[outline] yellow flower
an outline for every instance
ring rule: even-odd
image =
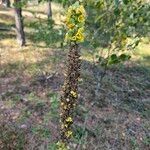
[[[76,36],[73,36],[71,39],[72,41],[76,41]]]
[[[81,14],[78,18],[78,21],[81,23],[85,22],[85,17],[82,15]]]
[[[67,129],[68,125],[67,124],[64,125]]]
[[[66,120],[66,122],[73,122],[72,118],[70,117],[69,116]]]
[[[79,28],[77,34],[76,33],[76,38],[78,42],[83,42],[84,40],[84,36],[83,31],[84,33],[84,28],[82,27],[83,28]]]
[[[72,6],[70,6],[67,11],[66,18],[66,20],[68,23],[73,13],[73,9]]]
[[[73,132],[72,134],[72,131],[67,131],[65,134],[66,137],[68,137],[72,136]]]
[[[67,35],[66,33],[65,39],[66,43],[68,41],[76,42],[75,41],[79,42],[83,42],[84,40],[84,36],[83,31],[84,33],[84,28],[83,28],[84,26],[86,14],[85,10],[83,6],[84,5],[79,5],[77,8],[76,5],[73,5],[69,7],[66,15],[66,25],[68,28],[69,29]],[[78,25],[82,26],[82,27],[78,29]],[[78,30],[76,34],[75,31],[77,30]],[[78,20],[76,23],[76,19]],[[76,97],[78,96],[73,96]]]
[[[76,98],[77,97],[77,93],[73,91],[70,92],[73,97]]]
[[[67,14],[72,14],[73,8],[71,5],[68,9]]]
[[[69,24],[68,22],[67,26],[69,29],[73,29],[75,25],[71,23]]]
[[[66,124],[62,124],[61,127],[61,129],[67,128],[69,126]]]
[[[76,13],[79,14],[83,14],[85,17],[86,13],[86,12],[83,5],[81,5],[76,9]]]
[[[67,20],[64,22],[69,23],[72,17],[72,13],[67,13],[66,18],[65,20]]]
[[[56,149],[61,150],[68,150],[68,149],[65,143],[61,142],[57,142],[57,144],[56,144],[58,148]]]
[[[76,37],[77,41],[79,42],[83,42],[84,41],[84,37],[83,33],[79,32],[77,32]]]
[[[78,29],[79,34],[80,33],[83,33],[84,31],[84,27],[82,27]]]

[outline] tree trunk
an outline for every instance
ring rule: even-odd
[[[2,4],[6,7],[10,7],[10,0],[2,0]]]
[[[47,13],[48,19],[51,19],[52,17],[52,11],[51,4],[51,0],[48,0],[47,5]]]
[[[22,12],[22,8],[20,7],[17,6],[19,5],[15,6],[14,10],[15,14],[16,29],[17,39],[17,40],[20,45],[20,46],[24,46],[25,44],[25,37],[24,28],[23,21]],[[16,4],[20,2],[22,0],[14,0],[15,5]]]
[[[10,0],[5,0],[6,2],[6,7],[10,7]]]

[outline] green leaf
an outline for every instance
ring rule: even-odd
[[[118,7],[117,6],[114,10],[114,13],[116,16],[120,14],[120,11]]]
[[[123,0],[123,3],[127,5],[129,1],[130,0]]]
[[[116,64],[119,63],[119,60],[116,54],[112,54],[109,58],[108,63],[108,65]]]
[[[116,60],[117,59],[117,55],[115,54],[113,54],[110,56],[111,60]]]
[[[73,6],[75,8],[76,8],[80,5],[79,2],[80,1],[78,1],[74,3]]]
[[[119,4],[119,0],[114,0],[115,5],[117,8]]]
[[[122,61],[126,61],[130,59],[131,57],[131,56],[126,54],[122,54],[119,56],[119,60]]]

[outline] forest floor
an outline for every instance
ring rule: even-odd
[[[59,120],[59,100],[64,79],[64,74],[67,51],[56,46],[49,48],[45,47],[42,40],[39,44],[35,43],[30,34],[31,29],[30,28],[29,23],[33,18],[32,14],[38,10],[40,15],[42,15],[46,18],[43,11],[35,7],[34,9],[27,8],[24,12],[25,20],[25,29],[27,37],[27,46],[22,48],[18,47],[15,37],[15,33],[12,27],[14,27],[14,19],[10,10],[0,8],[0,150],[55,150],[55,143],[57,142],[59,134],[58,130]],[[101,72],[101,68],[90,61],[88,52],[83,50],[81,60],[82,58],[81,77],[79,84],[79,104],[75,112],[75,123],[73,128],[75,135],[72,146],[76,149],[95,150],[149,150],[150,146],[150,92],[150,45],[145,39],[143,41],[134,53],[131,61],[121,65],[110,67],[107,71],[105,76],[100,84],[100,88],[97,90],[99,75]],[[56,19],[60,17],[57,13],[57,6],[53,5]]]

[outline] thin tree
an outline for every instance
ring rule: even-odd
[[[52,19],[52,9],[51,4],[52,0],[38,0],[38,4],[40,4],[42,2],[46,2],[47,10],[46,11],[48,19]]]
[[[52,17],[52,13],[51,0],[47,0],[47,13],[48,19],[51,19]]]
[[[21,0],[14,0],[14,6],[15,20],[16,28],[17,40],[20,46],[25,46],[25,42],[26,44],[25,39],[24,27],[22,13],[22,9],[20,3],[21,5]]]

